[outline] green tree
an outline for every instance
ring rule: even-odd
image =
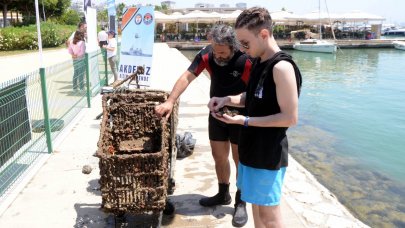
[[[38,0],[40,12],[39,16],[44,20],[46,16],[46,18],[50,18],[59,19],[70,6],[71,3],[70,0]],[[17,8],[18,11],[22,12],[24,21],[24,24],[31,24],[35,23],[35,0],[13,0],[18,1]],[[12,0],[6,0],[9,1],[14,1]]]
[[[61,16],[59,21],[64,24],[71,25],[76,25],[81,21],[81,17],[79,13],[77,11],[70,9],[69,9]]]
[[[41,0],[41,5],[43,4],[45,12],[46,17],[51,18],[58,17],[62,16],[65,11],[70,7],[71,1],[69,0]],[[42,19],[45,19],[44,16],[45,15],[42,15]]]
[[[168,13],[168,9],[167,5],[159,6],[160,5],[155,5],[154,9],[155,11],[159,11],[163,13]]]
[[[108,10],[106,9],[102,10],[97,12],[97,22],[103,25],[107,23],[108,21]]]
[[[119,5],[118,3],[117,10],[117,19],[120,20],[121,20],[123,15],[124,9],[126,6],[124,3],[120,3]]]

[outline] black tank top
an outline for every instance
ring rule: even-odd
[[[287,127],[250,127],[242,128],[239,146],[239,159],[242,164],[255,168],[273,170],[277,170],[288,165],[288,142],[286,134]],[[297,89],[299,95],[302,82],[302,78],[298,68],[292,59],[292,57],[284,52],[278,52],[268,60],[261,63],[259,58],[253,66],[247,89],[245,106],[247,110],[248,116],[255,117],[266,116],[276,114],[280,112],[280,108],[278,104],[276,93],[276,87],[273,76],[273,66],[280,61],[284,60],[289,62],[293,65],[297,82]]]

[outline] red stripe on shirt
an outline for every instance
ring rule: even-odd
[[[243,73],[241,79],[243,80],[245,84],[248,84],[249,76],[250,78],[250,73],[252,65],[251,61],[248,58],[245,63],[245,65]]]
[[[209,64],[209,53],[207,53],[202,56],[202,57],[204,64],[205,62],[205,67],[208,72],[209,72],[210,76],[212,76],[212,72]]]

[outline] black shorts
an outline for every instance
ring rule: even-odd
[[[108,45],[108,42],[106,41],[99,41],[99,45],[101,49],[103,46],[104,45]]]
[[[209,134],[209,139],[213,141],[229,141],[233,144],[238,144],[239,140],[240,133],[240,129],[244,126],[240,125],[234,124],[227,124],[223,122],[216,119],[210,115],[209,116],[209,124],[208,128]]]

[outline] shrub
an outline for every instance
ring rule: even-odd
[[[36,25],[28,25],[30,26],[16,27],[7,27],[0,30],[0,51],[17,50],[27,50],[38,49],[37,30]],[[75,30],[75,26],[60,25],[52,22],[41,22],[42,46],[45,47],[55,47],[59,46],[65,42],[71,33]]]

